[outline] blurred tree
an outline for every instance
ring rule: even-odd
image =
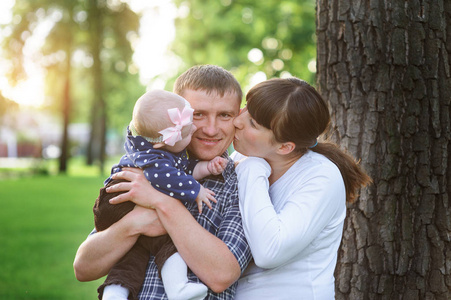
[[[263,72],[267,78],[294,75],[314,83],[314,64],[316,55],[315,42],[315,0],[270,0],[266,1],[234,0],[207,1],[197,0],[174,0],[178,8],[178,17],[176,21],[176,35],[172,47],[174,53],[180,56],[185,64],[181,67],[183,72],[187,68],[197,64],[215,64],[231,70],[244,87],[253,83],[252,76],[259,72]],[[309,62],[311,71],[308,69]]]
[[[318,64],[318,84],[321,94],[329,101],[333,113],[334,139],[358,158],[362,158],[362,164],[372,177],[375,184],[362,191],[359,201],[349,207],[336,272],[336,299],[451,299],[451,152],[450,115],[451,96],[451,1],[415,1],[393,0],[354,1],[346,0],[317,0]]]
[[[59,172],[66,172],[68,155],[68,127],[70,119],[71,93],[70,95],[70,79],[71,69],[70,58],[72,53],[76,29],[76,25],[73,21],[72,14],[73,1],[54,1],[53,5],[49,6],[49,1],[29,1],[17,0],[13,9],[13,14],[16,21],[12,25],[12,34],[4,40],[7,46],[5,51],[13,63],[13,68],[11,69],[10,78],[14,84],[25,78],[24,61],[24,48],[28,39],[32,37],[34,32],[40,23],[44,22],[48,22],[59,25],[53,27],[48,36],[42,50],[42,55],[50,55],[49,51],[60,50],[63,58],[58,70],[60,74],[59,79],[53,87],[62,85],[63,89],[53,89],[52,94],[62,99],[61,110],[63,122],[63,130],[61,141],[61,151],[59,167]]]
[[[118,86],[109,84],[106,78],[112,81],[114,77],[119,77],[124,80],[123,74],[128,73],[129,68],[133,68],[132,63],[132,58],[133,50],[131,46],[130,40],[136,33],[139,27],[139,18],[129,7],[126,3],[113,1],[109,2],[100,0],[94,1],[87,0],[88,4],[88,16],[87,21],[89,26],[88,47],[93,59],[92,71],[94,83],[94,90],[95,96],[91,112],[91,134],[87,152],[87,161],[90,165],[95,158],[99,158],[101,171],[104,167],[106,144],[107,112],[108,94],[112,95],[118,90]],[[135,74],[138,73],[135,66]],[[109,75],[105,75],[108,71]]]
[[[90,106],[91,123],[91,132],[89,145],[87,151],[89,164],[98,159],[102,171],[105,158],[105,142],[108,108],[107,104],[111,98],[113,103],[118,101],[115,92],[124,95],[122,84],[135,80],[133,87],[138,87],[137,69],[132,62],[132,39],[136,37],[139,24],[139,16],[129,9],[127,4],[119,1],[87,0],[39,0],[33,1],[17,0],[13,9],[14,21],[9,25],[12,33],[4,41],[5,51],[13,66],[9,73],[12,84],[24,78],[23,50],[27,41],[33,34],[38,25],[46,22],[51,24],[51,29],[42,48],[42,54],[39,58],[40,62],[47,70],[47,97],[59,100],[63,123],[63,128],[60,163],[60,171],[65,173],[68,154],[68,126],[70,122],[74,95],[83,95],[92,99],[90,105],[82,98],[80,102]],[[133,89],[130,97],[135,98],[136,94],[140,94],[139,89]],[[81,88],[93,91],[85,93],[76,91]],[[129,109],[135,101],[123,105]],[[128,102],[124,96],[119,102]],[[76,52],[79,58],[74,57]]]
[[[62,91],[58,93],[61,98],[61,109],[63,124],[61,143],[61,153],[59,159],[59,172],[64,173],[67,171],[67,164],[69,157],[69,135],[68,130],[71,117],[72,96],[71,93],[71,80],[72,68],[71,59],[74,48],[76,32],[78,31],[78,27],[73,20],[73,16],[72,1],[61,1],[59,9],[60,8],[61,17],[57,23],[59,25],[53,27],[49,34],[43,47],[43,55],[51,55],[57,49],[63,53],[65,58],[63,62],[57,65],[58,71],[61,77],[60,81],[62,85]]]

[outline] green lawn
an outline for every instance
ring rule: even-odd
[[[105,176],[96,175],[91,172],[75,171],[76,175],[60,176],[42,176],[0,179],[0,299],[97,299],[96,287],[103,281],[83,283],[77,281],[74,275],[72,264],[74,257],[79,245],[93,228],[93,220],[92,207]],[[85,173],[90,175],[79,175]]]

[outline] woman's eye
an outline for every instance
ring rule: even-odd
[[[255,121],[254,123],[253,119],[249,119],[250,125],[254,128],[256,128]]]

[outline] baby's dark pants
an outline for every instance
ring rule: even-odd
[[[161,269],[166,259],[177,251],[172,241],[168,235],[154,237],[140,236],[135,244],[123,258],[112,267],[104,283],[98,288],[99,298],[101,300],[105,286],[113,284],[118,284],[128,289],[129,293],[128,299],[137,299],[146,274],[146,269],[151,255],[155,256],[155,261],[161,275]],[[113,205],[108,200],[124,192],[110,193],[106,192],[105,188],[125,180],[113,180],[107,186],[100,189],[99,197],[96,200],[93,210],[96,230],[100,231],[104,230],[119,220],[134,208],[135,204],[131,201]]]

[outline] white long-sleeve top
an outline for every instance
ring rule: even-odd
[[[346,198],[344,182],[338,167],[324,156],[309,150],[280,178],[270,186],[268,179],[272,169],[264,159],[249,157],[237,166],[240,206],[244,228],[254,259],[240,278],[235,299],[251,300],[256,299],[306,299],[313,300],[334,299],[334,271],[337,259],[337,252],[341,241],[344,220],[346,213]]]

